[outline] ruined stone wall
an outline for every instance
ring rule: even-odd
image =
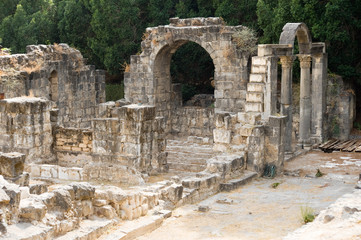
[[[126,100],[136,104],[141,103],[151,104],[156,106],[158,116],[164,117],[167,129],[167,132],[171,131],[172,114],[179,105],[179,101],[175,98],[177,91],[173,89],[170,74],[170,67],[172,55],[179,47],[188,42],[195,42],[205,49],[209,54],[213,61],[215,68],[214,78],[215,84],[215,110],[236,112],[245,110],[246,87],[248,80],[248,62],[250,54],[250,50],[243,49],[237,45],[237,34],[246,27],[240,26],[226,26],[222,19],[218,18],[203,18],[181,19],[175,18],[170,20],[170,25],[155,27],[146,29],[145,38],[142,42],[142,53],[131,57],[130,71],[126,73],[124,79]]]
[[[54,144],[54,152],[57,158],[57,164],[64,167],[82,167],[86,165],[92,163],[92,155],[91,157],[92,149],[92,137],[93,132],[89,129],[83,129],[67,128],[55,127],[53,128]]]
[[[54,146],[54,150],[62,151],[85,152],[91,152],[92,150],[92,133],[93,132],[88,129],[83,129],[65,128],[57,127],[54,131],[55,140],[53,141],[55,142]]]
[[[50,121],[50,110],[51,106],[49,101],[43,99],[30,97],[18,97],[20,98],[15,98],[0,100],[0,151],[5,152],[11,152],[15,151],[26,154],[26,163],[35,162],[46,162],[54,160],[52,149],[53,138],[52,133],[52,129]]]
[[[26,96],[44,97],[54,102],[53,108],[59,108],[57,122],[60,126],[71,127],[90,128],[90,120],[95,114],[95,108],[97,104],[105,101],[105,75],[103,71],[95,70],[95,66],[87,66],[80,52],[72,48],[65,44],[57,45],[33,45],[27,47],[27,54],[21,54],[0,56],[0,92],[4,92],[6,98]]]
[[[248,113],[240,112],[236,114],[224,113],[217,113],[215,117],[215,129],[213,130],[214,142],[213,150],[217,151],[234,153],[237,152],[246,152],[246,156],[248,169],[254,170],[258,172],[262,171],[265,163],[264,157],[265,153],[265,133],[264,126],[261,121],[261,114],[257,113]]]
[[[350,134],[356,115],[356,97],[351,85],[344,82],[340,76],[334,75],[328,75],[327,98],[327,108],[325,121],[325,132],[327,133],[326,137],[329,138],[333,137],[345,140],[349,138]]]
[[[164,131],[164,123],[162,118],[156,117],[155,107],[146,105],[136,105],[134,104],[112,109],[112,118],[97,118],[92,120],[93,132],[93,154],[98,155],[100,163],[105,161],[110,163],[117,162],[125,166],[133,167],[139,171],[143,172],[160,171],[164,171],[167,166],[166,161]]]
[[[180,136],[190,136],[211,137],[211,139],[213,135],[214,123],[214,108],[205,108],[189,106],[185,106],[187,107],[182,107],[178,108],[173,112],[172,116],[172,128],[171,133]]]

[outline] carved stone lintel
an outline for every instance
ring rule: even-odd
[[[311,66],[311,62],[312,58],[311,55],[299,54],[298,56],[297,54],[299,61],[300,59],[300,67],[303,68],[310,68]]]
[[[282,65],[282,68],[291,68],[293,64],[294,58],[294,56],[280,56],[280,60]]]

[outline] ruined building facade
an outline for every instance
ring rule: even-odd
[[[200,18],[184,19],[172,18],[169,25],[147,28],[140,55],[131,56],[130,67],[124,78],[125,98],[114,102],[105,102],[105,73],[86,64],[80,52],[64,44],[28,46],[26,54],[6,55],[0,56],[0,93],[5,93],[5,99],[0,100],[0,173],[5,178],[0,180],[0,185],[5,186],[4,180],[16,183],[17,187],[7,184],[5,196],[0,187],[0,220],[10,225],[21,220],[41,221],[47,211],[68,212],[77,206],[80,214],[69,218],[73,221],[68,227],[69,231],[75,228],[79,219],[93,215],[100,215],[109,218],[133,219],[143,215],[157,204],[160,198],[175,206],[204,197],[223,189],[231,189],[237,182],[225,183],[226,179],[234,178],[246,170],[253,171],[249,176],[262,175],[267,165],[281,173],[285,156],[303,149],[308,149],[328,138],[332,129],[330,120],[338,117],[343,138],[347,138],[354,115],[352,96],[345,94],[330,107],[325,100],[331,96],[327,91],[327,55],[324,43],[313,43],[306,25],[302,23],[289,23],[285,25],[278,44],[258,45],[256,56],[249,48],[243,48],[238,42],[243,26],[228,26],[219,18]],[[213,145],[214,156],[206,160],[206,167],[193,178],[159,184],[153,188],[139,193],[124,193],[119,190],[99,191],[88,185],[70,185],[46,195],[39,189],[42,203],[38,214],[27,214],[36,198],[27,198],[21,208],[18,186],[29,186],[29,173],[31,178],[51,179],[137,185],[143,184],[148,176],[167,172],[167,139],[195,136]],[[172,83],[170,72],[171,57],[186,42],[195,42],[206,50],[212,59],[215,68],[214,77],[214,108],[183,106],[180,85]],[[300,88],[299,107],[292,104],[292,65],[297,57],[300,63]],[[67,198],[66,209],[61,209],[54,201]],[[65,234],[67,228],[53,227],[54,234]],[[294,54],[294,45],[297,37],[300,53]],[[298,123],[293,116],[296,108],[300,108]],[[77,195],[77,191],[85,191],[87,196]]]

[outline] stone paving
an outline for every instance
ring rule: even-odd
[[[353,167],[349,165],[350,171],[346,168],[336,171],[329,168],[326,175],[320,178],[315,177],[316,169],[335,158],[341,165],[340,161],[347,162],[352,154],[348,153],[343,154],[327,155],[316,151],[299,157],[285,164],[286,172],[295,176],[283,176],[272,179],[260,178],[238,189],[228,193],[219,193],[199,203],[185,206],[175,210],[172,217],[165,221],[160,228],[137,239],[139,240],[168,239],[281,239],[303,225],[301,218],[301,206],[313,208],[318,213],[334,202],[343,195],[352,192],[358,179]],[[209,211],[203,212],[198,211],[199,206],[209,207]],[[275,190],[270,186],[274,183],[281,183]],[[295,239],[321,239],[321,238],[301,238]],[[353,158],[359,158],[353,154]],[[338,223],[337,227],[343,226]],[[296,236],[301,237],[302,233]],[[296,173],[301,173],[298,177]],[[288,239],[293,239],[291,235]],[[329,237],[323,239],[331,239]]]

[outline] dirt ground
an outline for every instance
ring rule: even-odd
[[[341,196],[352,191],[360,173],[361,159],[361,153],[325,153],[318,151],[313,151],[284,164],[285,170],[295,176],[280,176],[273,179],[260,178],[238,189],[228,193],[219,193],[197,204],[184,206],[173,211],[172,217],[166,220],[161,227],[150,233],[138,238],[138,240],[181,239],[256,239],[280,239],[303,225],[301,217],[301,207],[311,207],[316,213],[325,208]],[[198,206],[206,206],[210,209],[205,212],[198,211]],[[318,168],[325,175],[321,177],[315,177]],[[273,183],[280,183],[277,188],[271,188]]]

